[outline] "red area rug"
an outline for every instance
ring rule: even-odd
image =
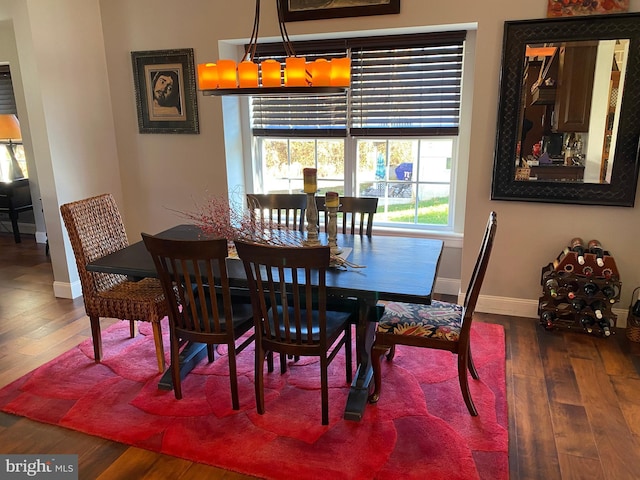
[[[226,357],[222,356],[210,365],[204,360],[183,380],[183,399],[177,402],[172,391],[159,391],[153,340],[147,325],[141,325],[142,335],[128,339],[128,322],[118,322],[104,332],[104,363],[95,365],[91,341],[85,342],[0,390],[0,404],[2,411],[138,447],[255,476],[273,479],[508,479],[508,425],[505,386],[505,356],[504,331],[500,325],[474,323],[472,340],[473,354],[481,381],[470,380],[472,394],[480,416],[469,416],[458,385],[455,355],[399,346],[393,363],[383,362],[383,391],[378,405],[368,405],[362,422],[345,421],[342,416],[348,392],[342,359],[337,359],[330,365],[330,426],[321,426],[318,362],[310,358],[290,363],[288,372],[281,376],[277,364],[274,373],[265,375],[266,414],[256,414],[253,384],[253,352],[249,349],[237,356],[241,411],[231,410]]]

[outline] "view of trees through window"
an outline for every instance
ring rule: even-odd
[[[301,191],[303,186],[302,172],[305,167],[317,168],[319,195],[327,191],[336,191],[341,195],[374,196],[379,198],[378,212],[375,218],[376,224],[412,224],[426,226],[449,226],[452,176],[452,159],[454,155],[455,137],[439,137],[415,139],[401,138],[383,139],[278,138],[261,137],[257,139],[263,175],[263,188],[265,193],[291,193]]]

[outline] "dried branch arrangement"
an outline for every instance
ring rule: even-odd
[[[255,209],[246,209],[241,201],[229,201],[229,199],[218,196],[209,196],[204,203],[196,204],[195,210],[188,212],[177,211],[177,213],[194,223],[208,236],[227,239],[232,247],[232,242],[238,240],[254,243],[276,246],[303,247],[304,234],[268,218],[261,218]],[[332,265],[348,268],[365,268],[348,261],[338,255],[331,254]]]

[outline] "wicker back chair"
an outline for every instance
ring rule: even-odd
[[[165,368],[165,362],[160,321],[168,314],[168,308],[165,302],[161,284],[157,279],[146,278],[139,281],[130,281],[123,275],[92,272],[87,271],[86,266],[90,262],[128,246],[128,241],[122,219],[112,194],[104,194],[82,200],[62,205],[60,209],[74,253],[81,283],[86,314],[90,318],[95,360],[98,364],[102,358],[102,343],[100,329],[100,317],[123,319],[130,320],[130,333],[133,338],[136,332],[135,321],[147,321],[152,323],[158,367],[161,373]]]

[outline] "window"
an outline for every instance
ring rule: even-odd
[[[253,97],[251,101],[251,124],[254,143],[254,170],[258,170],[262,192],[296,192],[302,190],[302,169],[308,167],[318,168],[318,186],[321,191],[333,190],[345,195],[376,196],[380,198],[376,224],[408,227],[451,228],[453,224],[452,213],[454,176],[456,160],[462,77],[462,66],[465,32],[443,33],[346,39],[342,41],[320,41],[296,43],[296,52],[309,60],[348,55],[352,58],[352,85],[347,94],[323,97],[303,96]],[[283,60],[284,56],[274,45],[260,45],[255,61],[271,58]]]

